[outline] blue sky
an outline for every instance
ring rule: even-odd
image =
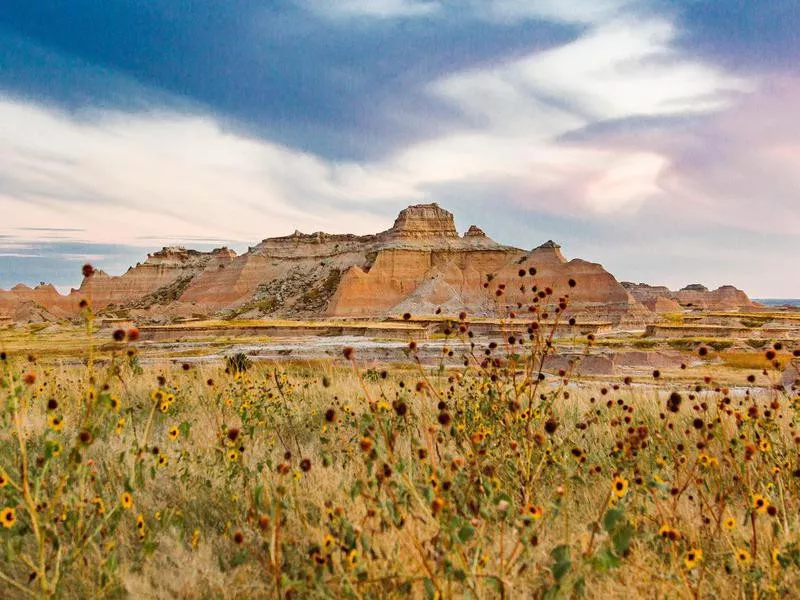
[[[299,230],[366,233],[387,228],[398,211],[410,203],[436,201],[454,213],[461,230],[476,222],[498,241],[529,248],[551,238],[561,242],[567,255],[601,262],[619,278],[680,287],[688,283],[736,284],[755,296],[800,296],[800,278],[792,275],[800,255],[800,15],[796,0],[296,0],[164,0],[144,3],[138,0],[6,0],[0,20],[0,288],[21,281],[76,285],[84,259],[117,274],[165,243],[205,248],[226,244],[242,251],[263,238]]]

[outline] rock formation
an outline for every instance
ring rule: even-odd
[[[674,312],[687,308],[694,308],[716,310],[732,310],[750,308],[757,306],[744,292],[730,285],[725,285],[712,291],[700,284],[690,284],[678,291],[672,291],[663,286],[652,286],[641,283],[622,282],[623,286],[640,302],[655,312]]]
[[[307,234],[296,231],[288,236],[266,239],[239,256],[225,247],[206,253],[171,246],[154,253],[119,277],[98,271],[65,297],[51,286],[19,287],[0,293],[0,312],[18,321],[75,317],[81,299],[89,300],[96,311],[104,311],[113,317],[155,322],[177,317],[203,316],[255,318],[264,317],[300,318],[327,317],[382,318],[407,312],[430,316],[439,309],[446,314],[496,315],[540,305],[556,306],[567,295],[571,314],[586,322],[641,323],[652,313],[642,303],[657,311],[675,308],[673,302],[706,304],[737,305],[750,301],[739,291],[728,287],[710,293],[693,287],[674,294],[666,289],[630,284],[627,289],[600,265],[578,259],[567,261],[557,243],[549,241],[530,251],[499,244],[474,225],[459,236],[452,214],[435,204],[420,204],[402,210],[390,229],[373,235],[336,235],[319,232]]]

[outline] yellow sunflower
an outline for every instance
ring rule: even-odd
[[[628,490],[629,485],[628,481],[624,478],[618,475],[614,477],[611,483],[612,492],[617,498],[621,498],[625,496]]]
[[[14,526],[16,522],[16,513],[14,508],[10,507],[6,507],[0,511],[0,520],[4,528],[10,528]]]

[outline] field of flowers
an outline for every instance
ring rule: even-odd
[[[691,385],[664,382],[657,371],[644,379],[588,384],[566,372],[544,377],[541,358],[555,346],[553,338],[532,323],[527,337],[472,343],[466,314],[452,325],[453,348],[465,356],[462,368],[426,367],[415,360],[415,344],[409,344],[409,366],[385,371],[361,365],[356,352],[344,347],[341,361],[307,365],[252,363],[242,354],[219,364],[139,364],[136,330],[118,330],[99,353],[87,335],[84,365],[64,365],[24,355],[0,355],[0,596],[4,598],[353,598],[760,597],[796,597],[800,584],[800,483],[798,395],[777,385],[778,371],[800,353],[778,343],[764,355],[773,368],[744,374],[736,388],[719,385],[710,370]]]

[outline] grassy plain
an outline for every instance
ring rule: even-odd
[[[792,597],[800,585],[800,484],[798,395],[778,386],[780,369],[792,360],[791,347],[748,353],[714,353],[692,368],[604,381],[540,375],[541,358],[549,349],[547,332],[497,344],[477,343],[460,368],[423,366],[411,355],[405,368],[376,369],[345,349],[341,360],[301,364],[238,360],[184,364],[168,360],[144,362],[134,332],[103,340],[73,332],[0,331],[0,528],[2,597],[130,598],[485,598],[578,597],[631,598]]]

